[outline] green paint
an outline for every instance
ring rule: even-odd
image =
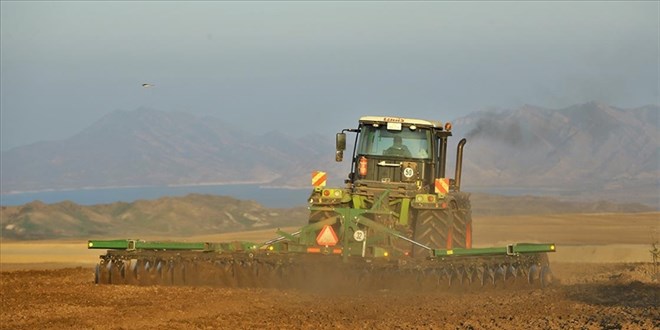
[[[535,253],[555,252],[555,245],[551,243],[541,243],[537,244],[527,243],[518,243],[503,247],[471,248],[473,249],[458,248],[449,250],[445,249],[433,249],[433,255],[437,257],[450,257],[473,256],[505,255],[511,255]]]
[[[409,209],[411,200],[408,198],[404,198],[401,202],[401,211],[399,217],[399,224],[405,226],[407,226],[409,222]]]
[[[353,195],[353,207],[357,209],[363,209],[364,207],[364,201],[363,203],[364,198],[363,196],[355,195]]]
[[[88,241],[88,249],[114,249],[133,250],[137,249],[152,250],[206,250],[208,243],[200,242],[150,242],[128,239],[123,240],[92,240]]]

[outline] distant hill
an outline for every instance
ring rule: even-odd
[[[311,170],[327,170],[331,182],[338,183],[346,177],[349,166],[348,159],[341,163],[334,162],[334,136],[307,135],[295,137],[293,132],[254,132],[247,126],[230,125],[216,118],[164,112],[144,108],[133,111],[116,111],[106,116],[87,129],[64,140],[38,143],[2,152],[2,192],[94,187],[141,186],[153,185],[256,182],[276,186],[309,186]],[[531,193],[550,192],[554,195],[591,200],[604,199],[622,202],[640,201],[660,207],[660,153],[659,106],[651,105],[634,109],[619,109],[596,101],[560,109],[546,109],[534,106],[526,106],[512,110],[497,110],[478,112],[453,121],[455,139],[450,143],[449,168],[453,167],[453,150],[460,137],[467,137],[463,178],[464,190],[489,191],[524,188]]]
[[[268,209],[253,201],[238,200],[231,197],[193,194],[182,197],[166,197],[153,200],[142,200],[130,203],[121,202],[89,206],[84,206],[69,202],[47,204],[37,201],[20,206],[1,207],[3,223],[2,237],[13,239],[83,238],[88,237],[111,237],[138,238],[145,235],[168,236],[184,236],[279,227],[305,224],[308,212],[305,207],[290,209]]]
[[[141,238],[146,236],[171,237],[180,237],[282,227],[293,226],[302,226],[306,224],[309,211],[304,207],[285,209],[267,209],[252,201],[238,200],[231,197],[193,194],[182,197],[166,197],[153,200],[142,200],[131,203],[120,202],[109,204],[83,206],[70,202],[47,204],[37,201],[20,206],[0,207],[0,215],[2,219],[1,238],[6,239],[29,240],[40,239],[77,238]],[[511,197],[481,194],[473,194],[472,199],[474,217],[505,215],[559,214],[566,213],[622,212],[630,213],[655,211],[654,209],[637,203],[619,204],[608,202],[572,202],[560,201],[552,198],[527,196],[519,197]]]

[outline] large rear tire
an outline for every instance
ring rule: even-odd
[[[445,210],[418,210],[416,213],[413,236],[413,240],[430,248],[435,249],[451,248],[448,244],[448,237],[453,219],[453,213]],[[429,256],[430,251],[413,244],[413,257],[424,257]]]
[[[455,202],[450,203],[450,211],[453,216],[452,230],[451,245],[452,248],[471,248],[472,233],[471,226],[472,222],[471,217],[469,210],[459,210]]]

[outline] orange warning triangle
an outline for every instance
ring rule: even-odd
[[[338,237],[333,229],[330,225],[325,225],[319,233],[316,239],[317,244],[323,246],[332,246],[336,245],[338,241]]]

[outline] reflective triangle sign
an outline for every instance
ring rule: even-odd
[[[336,245],[338,241],[338,237],[333,229],[330,225],[325,225],[319,233],[316,239],[317,244],[323,246],[332,246]]]

